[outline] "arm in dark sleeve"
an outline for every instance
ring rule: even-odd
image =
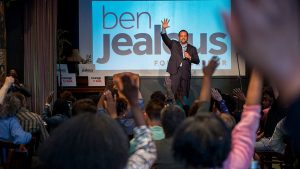
[[[21,84],[19,89],[20,93],[21,93],[25,96],[27,97],[31,97],[32,95],[30,91],[22,85]]]
[[[172,40],[168,37],[166,33],[161,33],[162,39],[163,41],[170,50],[172,47]]]
[[[47,123],[47,125],[51,126],[55,126],[59,124],[59,123],[63,120],[59,118],[54,116],[51,117],[51,111],[49,106],[45,106],[45,107],[41,115],[43,120]]]
[[[191,56],[191,62],[195,64],[199,64],[200,62],[197,50],[195,47],[194,49]]]

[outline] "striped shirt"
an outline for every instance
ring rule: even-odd
[[[40,135],[40,141],[42,142],[48,138],[49,136],[49,135],[44,124],[44,122],[40,116],[40,115],[37,114],[29,111],[30,110],[25,109],[21,109],[17,115],[16,115],[18,119],[19,120],[22,127],[26,132],[35,133],[39,133]]]

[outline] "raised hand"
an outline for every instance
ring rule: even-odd
[[[105,97],[107,101],[107,110],[108,114],[112,117],[110,118],[117,118],[116,102],[116,96],[113,97],[111,92],[112,91],[108,90],[103,93],[103,94]]]
[[[272,0],[232,0],[233,12],[231,16],[228,14],[223,15],[228,30],[231,36],[231,39],[236,48],[240,51],[247,61],[277,83],[277,85],[285,96],[282,97],[293,97],[289,96],[299,92],[300,79],[295,77],[299,76],[300,68],[298,65],[300,62],[299,52],[300,54],[299,17],[299,6],[297,0],[280,0],[276,1]],[[286,84],[289,84],[289,88],[286,88]]]
[[[170,20],[166,18],[161,21],[162,23],[162,28],[165,29],[169,28],[169,22]]]
[[[246,99],[245,95],[244,94],[240,88],[237,88],[233,89],[233,96],[238,99],[242,101],[245,101]]]
[[[138,103],[139,91],[139,90],[134,77],[136,75],[132,73],[122,73],[122,77],[121,78],[122,82],[121,91],[125,97],[126,97],[129,102],[131,107],[131,111],[133,112],[133,116],[135,120],[135,122],[137,126],[141,126],[146,125],[143,114],[137,103]]]
[[[46,102],[47,104],[51,104],[52,100],[53,100],[54,92],[53,90],[47,97]]]
[[[13,85],[12,84],[16,81],[15,80],[12,76],[7,76],[9,77],[6,77],[4,84],[5,85],[9,87]]]
[[[138,83],[137,85],[136,80],[133,73],[123,73],[121,78],[122,82],[121,87],[121,91],[125,97],[126,97],[130,104],[136,104],[138,100],[138,94],[139,92],[138,87]]]
[[[219,102],[223,99],[221,95],[217,89],[212,88],[211,91],[212,96],[215,100]]]
[[[206,61],[202,61],[203,71],[204,76],[212,76],[219,64],[219,58],[216,56],[214,56],[209,62],[207,66],[205,62]]]

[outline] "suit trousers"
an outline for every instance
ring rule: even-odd
[[[183,77],[183,72],[182,67],[179,67],[179,68],[176,74],[170,75],[171,83],[171,88],[174,95],[179,94],[178,92],[181,92],[182,97],[184,96],[188,97],[189,96],[190,84],[190,77]]]

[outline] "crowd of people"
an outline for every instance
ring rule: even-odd
[[[63,92],[53,104],[53,92],[48,96],[43,112],[34,113],[29,110],[26,101],[26,95],[18,90],[12,90],[16,83],[16,77],[12,75],[7,77],[0,91],[0,142],[9,142],[19,146],[20,151],[29,151],[26,146],[34,137],[40,143],[38,147],[36,168],[57,169],[153,169],[203,169],[208,168],[249,169],[253,160],[260,160],[260,152],[275,152],[281,154],[288,152],[291,159],[290,168],[299,168],[300,152],[300,136],[298,132],[300,128],[300,80],[298,76],[300,72],[300,14],[300,3],[296,0],[232,0],[232,14],[223,14],[224,20],[234,45],[242,54],[249,64],[253,67],[246,95],[239,89],[235,89],[229,95],[212,86],[212,77],[219,64],[219,58],[215,55],[207,64],[203,62],[203,76],[199,96],[190,104],[186,98],[172,92],[171,78],[165,78],[165,91],[154,91],[149,102],[145,103],[140,87],[139,76],[133,73],[125,72],[114,75],[114,87],[108,86],[99,99],[93,100],[89,98],[78,100],[68,91]],[[240,108],[235,101],[244,102],[244,106]],[[264,85],[264,81],[268,81],[270,85]],[[6,162],[0,160],[0,165]],[[1,152],[2,158],[6,154]]]

